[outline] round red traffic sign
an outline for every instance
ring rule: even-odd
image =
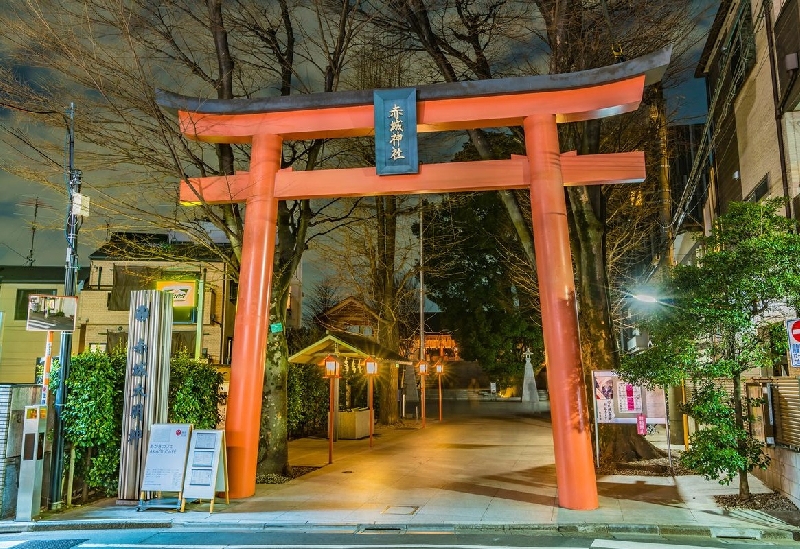
[[[790,321],[788,327],[789,336],[790,340],[796,343],[800,343],[800,318],[799,320]]]

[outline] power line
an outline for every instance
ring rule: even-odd
[[[743,81],[750,56],[754,54],[754,44],[748,41],[747,48],[737,57],[738,62],[735,68],[735,72],[730,80],[731,84],[723,101],[720,105],[720,96],[727,80],[721,76],[717,81],[714,92],[709,105],[707,117],[688,179],[680,198],[677,203],[675,212],[671,219],[670,226],[675,234],[681,226],[688,214],[689,203],[704,175],[703,171],[707,163],[711,150],[711,144],[717,141],[721,130],[714,122],[723,120],[728,113],[738,90],[737,81]],[[733,55],[728,55],[723,66],[719,72],[720,76],[730,72]],[[731,33],[722,47],[722,51],[730,51],[732,41],[736,33]],[[645,276],[645,280],[650,279],[658,268],[658,264],[654,263]],[[748,4],[743,3],[737,15],[737,23],[743,14],[743,7]],[[664,252],[669,243],[665,242],[659,248],[660,253]]]

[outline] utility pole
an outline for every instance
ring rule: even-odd
[[[55,510],[60,508],[62,503],[62,483],[64,467],[64,448],[63,411],[66,400],[66,382],[69,372],[72,348],[72,332],[61,332],[61,341],[59,357],[59,382],[55,397],[54,427],[50,481],[50,509]],[[74,168],[74,103],[71,103],[67,111],[68,119],[68,139],[69,143],[67,172],[68,210],[66,226],[66,255],[64,296],[76,296],[76,272],[78,268],[77,251],[78,216],[74,209],[74,202],[81,189],[81,171]]]
[[[421,194],[419,200],[419,239],[420,243],[419,256],[419,264],[420,268],[419,273],[420,295],[419,306],[420,338],[420,345],[419,360],[422,361],[426,360],[425,345],[425,321],[424,314],[425,292],[424,288],[423,259],[423,213],[422,208],[423,202]]]

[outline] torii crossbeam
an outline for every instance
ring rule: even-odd
[[[505,160],[421,165],[417,174],[377,175],[375,168],[299,171],[280,169],[283,140],[363,136],[375,134],[375,110],[372,91],[325,93],[251,100],[212,100],[189,98],[158,91],[159,104],[179,111],[180,130],[191,139],[213,143],[250,143],[251,151],[250,170],[233,175],[192,179],[181,184],[180,200],[187,203],[247,203],[226,424],[231,498],[248,497],[254,495],[263,379],[269,321],[270,290],[276,234],[277,200],[350,196],[365,196],[529,188],[551,406],[559,506],[571,509],[597,509],[598,500],[585,387],[583,381],[574,284],[563,186],[643,181],[646,174],[642,152],[580,156],[560,152],[556,123],[593,119],[636,110],[641,101],[644,86],[660,80],[670,59],[671,47],[650,55],[612,66],[566,74],[429,85],[416,89],[416,129],[420,132],[511,126],[524,127],[526,155]]]

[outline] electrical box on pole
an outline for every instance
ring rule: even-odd
[[[41,496],[43,469],[43,459],[45,443],[45,434],[47,422],[47,406],[32,405],[25,407],[24,414],[22,444],[16,514],[16,521],[30,522],[33,518],[39,515],[41,508]]]

